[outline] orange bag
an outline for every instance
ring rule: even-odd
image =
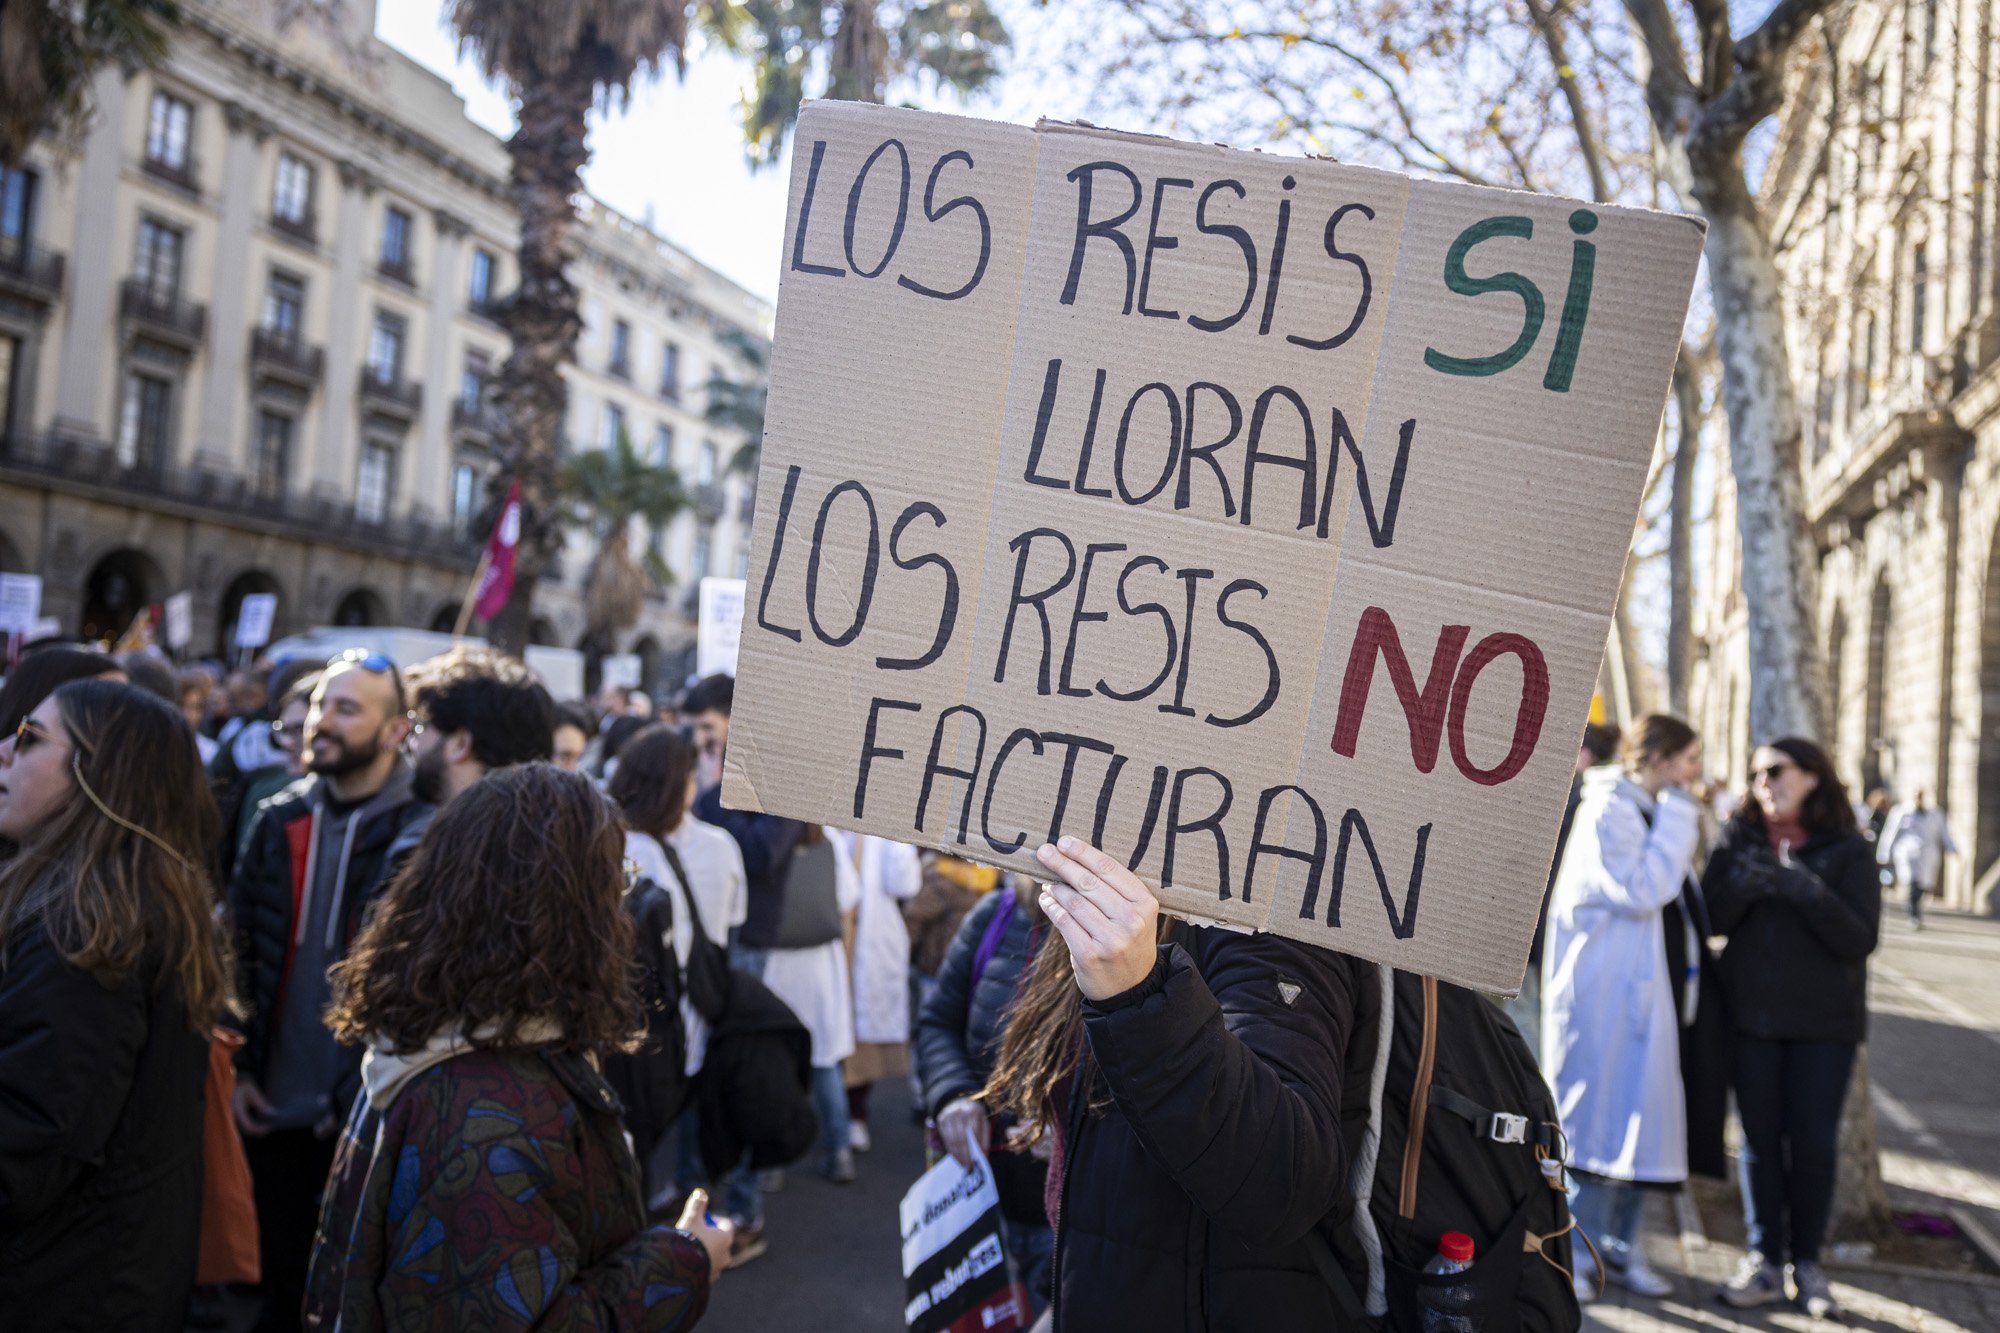
[[[203,1132],[203,1187],[196,1283],[200,1284],[259,1283],[261,1272],[256,1212],[247,1158],[231,1111],[234,1087],[233,1050],[243,1044],[243,1036],[220,1027],[214,1030],[210,1047]]]

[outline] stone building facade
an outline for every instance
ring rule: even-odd
[[[1902,799],[1921,787],[1947,811],[1960,854],[1946,864],[1945,903],[1985,910],[2000,872],[2000,250],[2000,87],[1992,7],[1969,0],[1852,0],[1825,27],[1833,40],[1800,67],[1764,180],[1764,203],[1786,276],[1793,358],[1806,432],[1802,447],[1808,513],[1821,551],[1821,623],[1834,710],[1830,749],[1857,796],[1877,786]],[[1747,651],[1732,487],[1726,457],[1717,460],[1711,543],[1698,609],[1697,706],[1719,768],[1739,786],[1747,775]]]
[[[277,634],[317,624],[450,626],[486,534],[471,530],[495,459],[483,381],[504,363],[508,343],[493,314],[513,283],[517,226],[503,145],[471,121],[447,83],[374,37],[374,4],[349,0],[334,27],[279,19],[283,0],[196,1],[161,70],[103,73],[94,90],[95,118],[79,143],[40,143],[23,171],[0,175],[0,567],[44,576],[44,609],[71,634],[114,638],[141,608],[184,589],[194,596],[194,654],[224,650],[244,594],[278,594]],[[741,375],[730,336],[765,337],[768,307],[648,229],[591,200],[578,230],[574,267],[588,327],[571,378],[570,448],[597,447],[614,420],[656,461],[679,467],[699,502],[664,532],[635,534],[656,547],[687,589],[704,573],[736,573],[747,541],[747,483],[719,467],[741,440],[704,423],[702,385],[713,368]],[[652,598],[640,623],[603,648],[639,652],[650,676],[672,676],[692,637],[691,601],[681,588]],[[583,647],[583,591],[593,544],[580,533],[537,593],[535,639]]]

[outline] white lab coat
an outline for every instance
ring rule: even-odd
[[[1878,846],[1879,863],[1892,867],[1899,883],[1905,886],[1913,885],[1927,892],[1938,888],[1943,858],[1947,852],[1956,854],[1958,850],[1950,834],[1944,812],[1934,805],[1920,809],[1906,802],[1894,806],[1885,824]]]
[[[837,938],[825,944],[801,949],[774,949],[769,953],[763,977],[764,984],[791,1008],[811,1034],[811,1064],[821,1067],[832,1066],[852,1055],[855,1048],[854,1007],[844,941]],[[861,898],[861,880],[850,857],[836,855],[837,905],[842,913],[857,908]]]
[[[1685,1102],[1679,1068],[1679,1024],[1664,950],[1663,908],[1680,895],[1698,841],[1699,817],[1694,800],[1671,788],[1657,801],[1614,768],[1587,773],[1580,803],[1551,897],[1545,938],[1542,1066],[1556,1097],[1573,1167],[1619,1180],[1674,1183],[1687,1178]]]
[[[860,893],[852,958],[856,1033],[858,1042],[900,1044],[909,1041],[908,975],[910,950],[908,932],[897,903],[914,897],[921,885],[922,871],[917,848],[882,838],[842,831],[833,834],[843,860],[858,865]]]

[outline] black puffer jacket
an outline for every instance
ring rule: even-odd
[[[1033,925],[1030,912],[1016,903],[1004,932],[975,987],[970,974],[981,941],[996,912],[1013,897],[1005,886],[987,894],[963,918],[937,976],[937,986],[920,1013],[916,1037],[916,1056],[926,1109],[934,1116],[953,1099],[978,1093],[996,1063],[1006,1012],[1031,955]]]
[[[1729,937],[1719,965],[1732,1022],[1741,1033],[1760,1038],[1858,1043],[1866,1039],[1866,960],[1878,943],[1881,890],[1872,846],[1854,830],[1812,836],[1792,858],[1792,866],[1780,866],[1763,828],[1733,820],[1705,868],[1702,883],[1714,929]]]
[[[207,1042],[190,1029],[179,996],[154,959],[145,959],[118,985],[107,985],[65,961],[40,926],[28,926],[10,940],[6,965],[0,968],[0,1325],[56,1333],[163,1333],[180,1328],[195,1269],[200,1204]]]
[[[1365,965],[1280,937],[1188,928],[1137,989],[1085,1009],[1088,1050],[1113,1098],[1108,1110],[1093,1116],[1073,1092],[1065,1125],[1054,1278],[1057,1333],[1143,1330],[1147,1333],[1306,1333],[1341,1327],[1339,1310],[1304,1238],[1314,1229],[1338,1227],[1348,1215],[1348,1150],[1342,1134],[1342,1081],[1350,1034],[1363,1007]]]
[[[235,932],[238,995],[249,1008],[244,1027],[245,1045],[237,1051],[236,1067],[260,1082],[266,1073],[273,1016],[278,1012],[291,967],[297,910],[303,894],[316,808],[325,780],[315,777],[297,782],[263,804],[229,887],[229,904]],[[366,909],[380,895],[392,870],[390,850],[407,827],[431,817],[434,808],[407,795],[408,775],[401,774],[402,796],[378,802],[355,831],[342,898],[338,953],[343,958],[365,919]],[[343,1112],[352,1089],[346,1089],[338,1110]],[[357,1070],[361,1052],[352,1053]]]

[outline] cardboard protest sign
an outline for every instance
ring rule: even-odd
[[[921,1176],[900,1204],[903,1270],[906,1280],[906,1326],[915,1333],[997,1333],[1030,1326],[1029,1295],[1012,1274],[1004,1245],[1000,1199],[989,1163],[975,1143],[973,1166],[967,1171],[948,1156]]]
[[[707,575],[700,581],[698,595],[696,675],[702,677],[717,674],[736,675],[746,585],[744,580]]]
[[[800,120],[724,802],[852,827],[1030,871],[1035,846],[1064,832],[1088,838],[1136,869],[1177,915],[1265,930],[1501,993],[1517,990],[1700,252],[1701,224],[1686,217],[1411,179],[1380,171],[1045,123],[1036,129],[856,104],[813,103]]]

